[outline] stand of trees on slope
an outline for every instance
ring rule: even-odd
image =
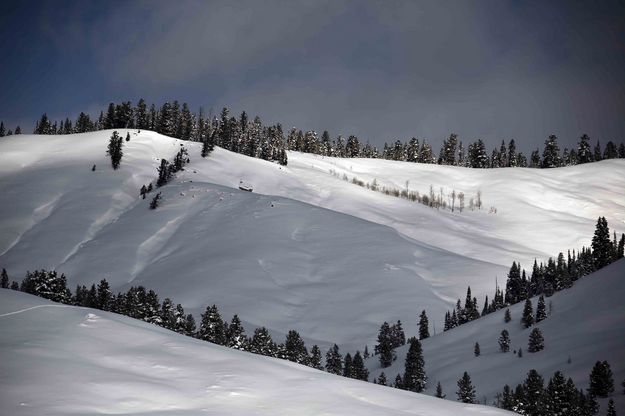
[[[67,118],[59,122],[52,122],[44,113],[36,125],[34,134],[71,134],[106,129],[132,128],[152,130],[176,138],[201,142],[209,139],[214,144],[235,152],[268,160],[273,160],[285,165],[287,161],[285,149],[322,155],[351,158],[355,157],[378,158],[401,161],[481,168],[518,167],[549,168],[580,164],[615,158],[625,158],[625,144],[608,141],[603,148],[598,140],[593,147],[587,134],[581,136],[576,148],[560,150],[556,135],[550,135],[546,140],[543,150],[534,149],[529,157],[518,151],[513,139],[488,152],[483,141],[479,139],[464,146],[456,134],[452,134],[444,142],[437,155],[426,139],[412,138],[406,141],[397,140],[391,143],[385,143],[381,150],[351,135],[346,139],[341,136],[331,139],[330,134],[325,130],[320,138],[315,130],[305,132],[293,127],[285,138],[281,125],[263,126],[258,116],[250,122],[245,111],[237,118],[231,116],[228,109],[224,108],[219,117],[204,114],[201,109],[197,114],[191,112],[187,104],[180,105],[178,101],[164,103],[159,108],[140,99],[135,107],[129,100],[118,104],[110,103],[106,112],[101,112],[97,120],[92,120],[86,113],[80,113],[75,123]]]

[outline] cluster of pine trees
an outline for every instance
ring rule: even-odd
[[[606,217],[600,217],[597,221],[591,247],[583,247],[577,252],[569,250],[566,258],[561,251],[556,259],[551,258],[545,263],[535,261],[530,275],[515,261],[512,265],[507,277],[505,292],[497,286],[494,297],[490,303],[487,295],[481,313],[478,310],[478,300],[471,296],[471,290],[469,286],[463,308],[460,298],[457,302],[455,310],[446,312],[444,323],[444,331],[448,330],[486,315],[495,311],[539,295],[551,296],[556,292],[570,287],[580,278],[604,267],[616,260],[624,257],[625,245],[625,233],[618,239],[615,231],[611,237]],[[539,299],[539,308],[541,304]]]
[[[10,136],[14,134],[18,135],[22,133],[21,130],[20,126],[17,126],[14,131],[10,129],[7,132],[4,122],[0,121],[0,137]]]
[[[504,409],[530,416],[540,416],[545,414],[567,416],[592,416],[598,414],[599,406],[596,397],[606,397],[614,391],[614,383],[609,365],[606,360],[595,364],[590,374],[590,385],[587,392],[577,388],[571,378],[566,379],[562,372],[556,371],[549,380],[546,386],[543,378],[534,368],[528,372],[526,379],[522,384],[518,384],[514,390],[506,384],[498,398],[498,406]],[[611,398],[607,407],[607,416],[616,416],[614,403]]]
[[[190,111],[189,106],[184,102],[181,107],[178,101],[166,102],[158,108],[152,103],[149,107],[145,101],[141,98],[135,107],[129,100],[118,104],[110,103],[106,112],[101,112],[97,120],[93,121],[87,114],[81,112],[74,124],[70,119],[53,123],[45,113],[37,122],[34,130],[34,134],[65,134],[80,133],[108,129],[127,129],[150,130],[175,138],[205,143],[206,148],[211,148],[216,145],[231,151],[266,160],[275,161],[283,165],[287,164],[284,133],[280,124],[268,126],[262,124],[258,115],[251,122],[244,111],[239,118],[230,116],[229,110],[224,107],[219,117],[207,115],[201,110],[196,114]]]

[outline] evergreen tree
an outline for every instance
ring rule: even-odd
[[[419,338],[420,340],[424,339],[429,338],[430,334],[429,333],[429,324],[427,315],[425,310],[423,310],[420,315],[419,322],[418,327],[419,325]]]
[[[544,339],[542,334],[539,328],[534,328],[531,332],[529,337],[528,348],[528,352],[533,353],[540,351],[544,349]]]
[[[386,376],[384,372],[381,372],[376,381],[375,382],[376,384],[384,386],[387,386],[388,382]]]
[[[238,315],[235,314],[227,328],[226,337],[226,346],[239,350],[243,350],[247,342],[244,329]]]
[[[479,357],[481,353],[479,344],[477,341],[474,346],[474,353],[475,357]]]
[[[122,146],[123,146],[123,142],[117,131],[114,131],[109,141],[107,153],[110,157],[112,166],[114,170],[118,169],[123,155]]]
[[[547,318],[546,308],[545,303],[544,297],[541,295],[539,298],[536,311],[536,318],[535,322],[538,323],[542,321]]]
[[[195,336],[196,334],[196,323],[194,318],[192,314],[188,314],[185,319],[185,330],[184,334],[188,336]]]
[[[559,167],[561,164],[560,153],[559,148],[557,142],[557,137],[554,135],[550,135],[548,139],[545,142],[545,147],[543,152],[542,161],[542,168],[550,168]]]
[[[344,360],[343,369],[343,376],[345,377],[352,378],[353,371],[352,370],[352,358],[350,353],[346,353]]]
[[[532,326],[534,323],[534,317],[532,303],[530,299],[528,298],[525,303],[522,317],[521,322],[524,328],[528,328]]]
[[[321,370],[323,369],[323,367],[321,363],[322,358],[321,353],[321,351],[317,345],[313,345],[310,352],[310,356],[308,358],[308,363],[307,365],[313,368]]]
[[[425,371],[423,353],[422,347],[420,341],[415,338],[410,338],[410,345],[405,362],[405,370],[402,385],[402,389],[418,392],[422,392],[427,382],[427,377]]]
[[[606,361],[597,361],[590,374],[590,382],[588,391],[592,396],[599,397],[606,397],[614,391],[614,386],[613,375],[609,363]]]
[[[599,217],[597,223],[595,232],[592,241],[592,255],[595,269],[599,269],[609,264],[612,260],[613,251],[610,239],[610,234],[607,221],[606,221],[605,217]]]
[[[276,354],[276,347],[268,331],[264,326],[260,328],[256,328],[248,348],[249,352],[266,356],[274,357]]]
[[[328,351],[326,354],[326,362],[325,367],[327,372],[338,375],[342,374],[342,368],[343,366],[342,361],[342,357],[339,351],[339,348],[335,343]]]
[[[150,204],[149,208],[153,210],[157,208],[159,205],[161,197],[161,192],[158,192],[153,198],[150,203]]]
[[[213,139],[212,135],[207,135],[203,140],[202,144],[201,157],[205,158],[206,157],[214,150]]]
[[[458,389],[456,393],[459,401],[466,403],[475,403],[476,393],[475,389],[472,384],[469,374],[465,371],[462,377],[457,382]]]
[[[201,315],[201,321],[198,338],[219,345],[225,345],[224,323],[215,304],[210,307],[207,307],[205,313]]]
[[[172,170],[168,161],[164,159],[161,159],[161,163],[157,170],[158,172],[157,187],[160,187],[166,184],[171,178],[172,174]]]
[[[551,414],[558,415],[567,414],[570,409],[570,405],[565,378],[560,371],[556,371],[553,376],[549,381],[546,392],[547,396],[546,399],[548,409]]]
[[[98,285],[97,290],[97,308],[102,310],[109,311],[112,305],[112,298],[113,296],[111,290],[110,292],[110,287],[106,279],[102,279]]]
[[[578,146],[577,153],[577,159],[579,164],[589,163],[593,161],[593,157],[590,146],[590,138],[585,134],[581,136]]]
[[[391,327],[391,331],[392,347],[395,348],[399,347],[405,344],[405,335],[403,330],[402,325],[400,320],[398,320],[396,324],[395,324]]]
[[[608,402],[607,411],[606,416],[615,416],[617,415],[613,399],[610,399]]]
[[[544,382],[543,378],[536,370],[532,369],[529,372],[523,386],[524,396],[524,400],[522,408],[524,412],[523,414],[530,416],[544,416],[546,396],[545,398]]]
[[[298,332],[294,330],[290,330],[287,335],[285,343],[286,357],[287,360],[301,364],[306,364],[308,353],[306,349],[304,341],[301,338]]]
[[[488,157],[486,153],[485,146],[482,140],[478,138],[477,142],[470,144],[468,150],[469,166],[473,168],[484,168],[488,167]]]
[[[5,268],[3,268],[1,273],[0,286],[2,288],[8,289],[9,287],[9,278]]]
[[[593,157],[594,161],[601,161],[602,159],[602,155],[600,143],[598,140],[594,148]]]
[[[500,351],[504,353],[508,352],[510,348],[510,340],[508,331],[504,329],[501,333],[499,340],[499,343]]]
[[[353,358],[352,362],[352,366],[351,377],[359,380],[368,381],[369,372],[365,366],[361,355],[359,351],[357,351]]]
[[[504,315],[504,322],[507,323],[511,321],[511,316],[509,308],[507,308]]]
[[[443,393],[442,387],[440,381],[437,384],[436,388],[436,392],[435,397],[443,399],[447,396]]]
[[[398,373],[395,379],[394,385],[394,388],[401,389],[403,388],[402,383],[402,376]]]
[[[378,343],[375,347],[375,354],[379,356],[380,363],[383,368],[389,367],[394,359],[393,344],[391,329],[388,323],[384,322],[381,327],[379,332],[378,339]]]

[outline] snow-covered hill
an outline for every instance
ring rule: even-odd
[[[179,302],[196,315],[208,304],[217,303],[227,319],[235,313],[252,326],[264,325],[280,332],[296,328],[309,340],[325,345],[334,341],[351,350],[373,344],[381,321],[401,319],[409,335],[416,333],[416,314],[425,308],[440,331],[444,311],[471,286],[475,295],[492,294],[496,276],[501,284],[513,259],[528,267],[535,256],[541,258],[589,243],[597,216],[605,214],[612,228],[622,231],[625,218],[624,161],[616,160],[553,170],[508,169],[478,170],[377,160],[325,158],[291,151],[287,168],[218,149],[207,159],[200,159],[198,143],[184,143],[193,161],[173,182],[162,189],[164,200],[160,209],[151,212],[137,194],[141,185],[155,180],[159,158],[171,159],[184,142],[150,132],[129,131],[132,139],[125,143],[121,169],[113,172],[105,152],[111,131],[65,136],[14,136],[0,140],[0,268],[5,266],[13,279],[22,279],[25,270],[44,267],[67,273],[71,284],[90,284],[106,277],[117,291],[139,283]],[[429,186],[465,192],[467,199],[481,189],[485,206],[484,210],[459,212],[439,211],[411,202],[365,189],[340,179],[341,175],[395,187],[428,192]],[[253,184],[254,194],[236,190],[240,179]],[[497,208],[497,214],[486,213],[491,205]]]
[[[494,408],[456,403],[332,375],[288,362],[233,350],[179,335],[156,326],[106,312],[56,304],[18,292],[2,289],[0,295],[0,413],[8,415],[64,415],[115,414],[138,415],[160,414],[175,415],[364,415],[504,415],[509,413]]]
[[[434,396],[437,381],[441,383],[449,398],[455,398],[456,382],[466,370],[470,375],[480,401],[493,402],[496,394],[501,392],[504,384],[514,387],[523,381],[530,369],[536,369],[548,381],[555,371],[561,371],[573,379],[578,388],[588,389],[590,371],[597,361],[608,360],[614,375],[615,392],[613,397],[618,409],[625,409],[625,397],[622,393],[621,383],[625,380],[625,292],[625,260],[622,259],[578,281],[572,288],[557,293],[546,301],[550,313],[547,319],[537,324],[545,338],[545,349],[536,353],[527,353],[528,338],[531,328],[524,329],[520,323],[524,302],[510,307],[512,321],[505,323],[503,310],[422,341],[424,356],[429,383],[426,392]],[[398,359],[390,367],[383,370],[389,379],[393,379],[398,372],[402,372],[408,347],[404,346],[397,350]],[[503,354],[499,349],[498,340],[503,329],[510,333],[511,351]],[[367,361],[372,374],[378,375],[382,371],[375,357]],[[480,345],[481,355],[475,358],[472,348],[477,341]],[[523,349],[523,357],[518,357],[512,350]],[[604,414],[607,402],[604,398],[600,414]],[[532,298],[533,306],[536,311],[537,298]]]

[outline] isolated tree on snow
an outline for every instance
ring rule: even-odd
[[[539,298],[537,305],[536,314],[536,323],[538,323],[542,321],[547,318],[546,308],[545,303],[544,297],[541,295]]]
[[[480,346],[478,342],[476,342],[474,346],[474,353],[475,357],[479,357],[481,353]]]
[[[419,338],[420,340],[428,338],[430,336],[429,331],[429,325],[428,318],[425,311],[424,309],[420,315],[419,322]]]
[[[155,195],[150,203],[150,209],[156,209],[159,205],[161,197],[161,193],[160,192]]]
[[[147,187],[144,185],[143,184],[140,190],[140,195],[144,200],[146,197],[147,191]]]
[[[475,389],[472,385],[471,379],[468,373],[465,371],[462,377],[457,382],[458,389],[456,393],[458,400],[464,403],[475,403],[476,395]]]
[[[510,310],[507,308],[504,315],[504,322],[507,323],[511,321],[511,317]]]
[[[326,362],[325,367],[327,372],[334,374],[338,374],[338,375],[342,374],[342,357],[339,351],[339,348],[335,343],[328,351],[326,354]]]
[[[609,363],[606,361],[597,361],[590,374],[589,393],[597,397],[606,397],[614,391],[614,386],[613,375]]]
[[[405,365],[405,370],[402,384],[403,389],[418,392],[422,392],[427,382],[427,377],[425,371],[423,353],[422,347],[420,341],[415,338],[411,338],[409,350],[406,356]]]
[[[539,328],[534,328],[531,332],[529,337],[528,348],[528,352],[533,353],[540,351],[544,349],[544,339],[542,334]]]
[[[114,131],[109,141],[107,153],[110,157],[112,166],[114,170],[118,169],[123,155],[122,146],[123,146],[123,142],[117,131]]]
[[[592,252],[594,265],[597,270],[609,264],[612,260],[613,249],[612,248],[612,244],[610,240],[610,234],[607,221],[606,221],[605,217],[600,217],[597,221],[596,229],[592,241]]]
[[[436,392],[435,397],[443,399],[447,396],[443,393],[442,387],[440,381],[437,384],[436,388]]]
[[[498,343],[499,342],[500,351],[506,353],[509,351],[510,347],[510,340],[508,331],[504,329],[505,330],[502,330]]]
[[[525,303],[522,317],[521,322],[522,323],[524,328],[528,328],[532,326],[534,323],[534,317],[532,304],[530,299],[528,298]]]

